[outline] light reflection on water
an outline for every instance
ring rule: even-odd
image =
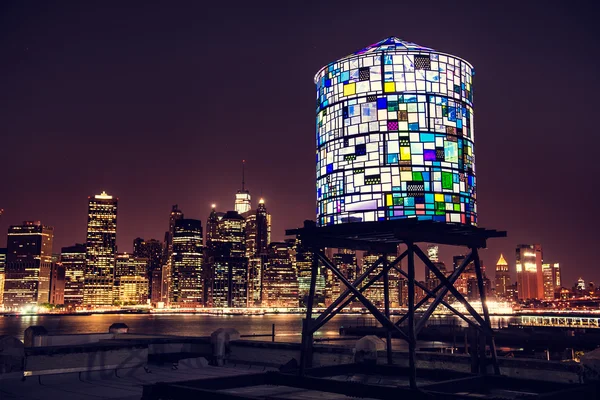
[[[274,323],[276,331],[276,341],[289,342],[300,342],[303,315],[293,314],[241,315],[171,314],[95,314],[91,315],[67,316],[38,316],[32,315],[0,317],[0,335],[14,336],[22,340],[25,328],[34,325],[43,325],[50,334],[74,334],[107,332],[110,325],[116,322],[121,322],[128,325],[130,333],[157,334],[187,336],[208,336],[218,328],[236,328],[242,335],[263,334],[270,334]],[[342,314],[333,318],[315,334],[315,338],[339,337],[339,329],[343,326],[370,325],[376,322],[371,316]],[[445,347],[452,344],[428,341],[419,343],[421,347]],[[406,343],[401,340],[393,340],[395,349],[407,349]],[[353,341],[336,341],[334,342],[320,342],[344,346],[353,346]],[[268,337],[260,337],[255,340],[272,340]],[[497,321],[492,320],[492,325],[498,325]],[[438,323],[449,323],[440,319]],[[433,317],[431,323],[437,323]]]

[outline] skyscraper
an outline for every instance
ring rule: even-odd
[[[5,271],[6,261],[7,253],[7,249],[5,248],[0,248],[0,273],[4,273]]]
[[[146,258],[148,261],[148,268],[146,272],[146,278],[148,278],[148,297],[152,299],[152,291],[154,272],[156,270],[161,270],[163,255],[163,246],[161,241],[155,239],[145,240],[142,238],[136,238],[133,242],[133,256],[140,258]]]
[[[305,306],[307,305],[310,288],[312,265],[313,257],[313,253],[303,247],[300,240],[296,239],[294,246],[295,250],[295,266],[298,276],[300,306]],[[326,275],[325,270],[319,265],[316,279],[314,305],[317,307],[325,306],[326,280]]]
[[[390,269],[388,274],[389,284],[389,292],[390,306],[394,307],[400,305],[401,292],[402,288],[401,285],[402,283],[399,275],[395,269]],[[382,308],[385,306],[384,299],[384,279],[381,277],[364,292],[367,298],[377,307]],[[363,254],[362,265],[362,270],[364,271],[375,263],[382,255],[380,254],[370,252],[366,252]],[[363,284],[377,275],[383,269],[383,264],[381,264],[373,271],[369,274],[368,278],[363,281]],[[387,263],[390,263],[394,261],[396,257],[394,254],[387,254]]]
[[[146,258],[148,261],[146,277],[148,280],[148,297],[151,298],[152,296],[153,279],[155,270],[160,270],[161,268],[163,256],[163,243],[155,239],[145,240],[139,237],[134,239],[133,248],[133,255],[138,258]]]
[[[497,261],[495,274],[496,296],[501,299],[508,299],[507,292],[507,288],[511,283],[509,269],[508,264],[501,253],[499,260]]]
[[[543,271],[542,270],[542,247],[538,244],[529,245],[525,244],[519,244],[516,249],[516,260],[517,286],[518,296],[519,300],[538,299],[544,299]]]
[[[85,244],[75,244],[74,246],[64,247],[61,250],[61,262],[65,269],[65,279],[64,302],[65,305],[72,308],[79,307],[83,304],[84,292],[84,276],[86,269],[86,249]]]
[[[8,232],[4,290],[4,307],[15,309],[25,306],[37,305],[49,302],[50,278],[52,267],[53,228],[42,224],[38,221],[26,221],[21,225],[10,226]]]
[[[477,286],[477,279],[474,264],[472,260],[465,268],[461,274],[456,280],[454,285],[458,291],[466,298],[475,300],[479,299],[479,294]],[[466,257],[465,255],[453,256],[453,270],[456,270],[462,264]],[[453,295],[448,297],[455,300]]]
[[[84,281],[84,306],[107,306],[112,305],[116,297],[114,293],[115,257],[117,249],[116,242],[117,220],[117,209],[118,199],[104,192],[88,198],[88,215],[86,249],[86,271]]]
[[[4,286],[5,282],[5,273],[6,259],[6,255],[7,249],[5,248],[0,248],[0,305],[4,304],[3,303]],[[0,215],[2,214],[0,211]]]
[[[269,245],[267,264],[264,271],[263,292],[263,306],[272,307],[284,307],[293,308],[299,306],[298,282],[297,273],[292,262],[293,242],[274,242]]]
[[[183,212],[179,209],[177,204],[172,206],[169,221],[169,230],[165,232],[165,243],[161,271],[161,277],[162,283],[160,287],[160,301],[167,305],[172,297],[171,277],[172,279],[172,264],[171,259],[173,251],[173,238],[176,221],[183,219]]]
[[[264,269],[266,264],[269,242],[270,225],[271,221],[270,215],[267,211],[264,199],[260,199],[257,209],[249,211],[241,215],[245,218],[246,252],[246,256],[248,259],[249,276],[248,281],[248,290],[249,306],[256,306],[260,305],[262,298],[262,278]]]
[[[444,276],[449,276],[445,265],[443,262],[439,262],[438,254],[437,252],[438,246],[427,246],[428,254],[429,258],[432,262],[440,271]],[[440,284],[441,282],[433,272],[429,268],[425,268],[425,284],[428,289],[432,290]],[[434,252],[430,251],[434,248]]]
[[[339,252],[333,254],[332,260],[334,265],[344,276],[349,282],[353,282],[359,274],[359,267],[357,262],[356,253],[353,251],[345,249],[339,249]],[[332,299],[335,300],[341,293],[347,289],[347,286],[345,285],[336,278],[329,281],[336,285],[338,287],[331,287],[331,291]]]
[[[244,217],[234,211],[229,211],[219,220],[214,209],[209,218],[210,230],[213,231],[213,224],[218,220],[218,227],[217,232],[211,232],[211,237],[207,244],[207,266],[206,283],[208,296],[207,301],[208,305],[214,307],[248,307],[248,260],[246,256],[245,222]]]
[[[52,262],[51,265],[50,281],[49,298],[48,303],[55,305],[64,305],[65,283],[65,269],[64,265],[60,262]]]
[[[147,276],[147,272],[149,260],[146,258],[141,257],[137,257],[132,254],[128,253],[117,253],[115,259],[115,278],[117,279],[123,276],[136,276],[145,278]]]
[[[245,189],[245,160],[243,160],[242,169],[242,184],[241,189],[236,192],[235,199],[234,209],[238,214],[243,214],[251,210],[251,199],[250,192]]]
[[[562,287],[561,275],[561,271],[560,264],[558,263],[552,263],[553,273],[553,277],[555,289],[558,289]]]
[[[172,270],[172,302],[180,306],[199,306],[204,303],[203,298],[204,288],[203,282],[203,234],[201,221],[193,219],[179,219],[175,225],[173,239]]]
[[[165,232],[165,240],[164,253],[163,264],[167,264],[170,256],[172,254],[173,248],[172,249],[173,243],[172,243],[174,232],[176,220],[177,221],[184,218],[183,212],[179,209],[177,204],[174,205],[173,204],[169,219],[169,230]]]

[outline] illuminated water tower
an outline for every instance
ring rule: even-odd
[[[303,228],[287,230],[286,235],[295,235],[304,248],[312,254],[311,281],[302,333],[300,375],[312,362],[313,335],[344,308],[358,300],[380,324],[386,334],[387,364],[393,364],[392,336],[402,338],[408,343],[408,376],[411,388],[417,388],[416,357],[417,337],[440,304],[485,336],[486,341],[478,341],[477,362],[471,367],[485,374],[487,364],[493,364],[495,374],[500,374],[479,253],[490,238],[505,237],[506,232],[477,227],[476,185],[474,155],[473,68],[467,61],[452,55],[390,37],[325,66],[316,75],[316,161],[317,221],[306,221]],[[325,248],[337,248],[364,251],[379,255],[378,260],[364,267],[362,274],[351,282],[326,255]],[[319,265],[332,273],[346,289],[315,319],[312,312]],[[481,310],[477,312],[454,284],[471,264],[475,270]],[[449,245],[469,248],[460,264],[449,275],[439,268],[437,245]],[[397,295],[390,284],[391,275],[400,274],[406,281],[407,308],[402,316],[394,316],[390,311],[391,297]],[[434,287],[427,287],[415,278],[416,259],[425,265],[426,273],[440,283]],[[383,307],[378,307],[363,291],[383,281]],[[447,302],[449,293],[461,305],[458,309]],[[425,244],[432,245],[428,254],[420,247]],[[424,292],[426,296],[417,298],[416,289]],[[487,345],[492,359],[485,357]],[[407,260],[405,269],[401,268],[402,259]]]
[[[319,70],[314,79],[316,85],[317,205],[317,225],[322,226],[352,222],[364,222],[414,218],[414,219],[476,225],[476,190],[474,152],[472,65],[461,58],[391,37],[331,63]]]

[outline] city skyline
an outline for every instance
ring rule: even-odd
[[[429,255],[431,259],[445,264],[447,269],[462,253],[461,247],[457,247],[437,244],[428,246]],[[239,190],[232,194],[232,203],[234,206],[231,210],[219,211],[216,203],[210,204],[211,211],[207,216],[194,217],[194,220],[201,222],[209,219],[215,211],[224,215],[227,212],[238,212],[232,209],[236,207],[237,194],[241,193]],[[115,254],[124,254],[135,255],[136,251],[136,244],[143,239],[140,235],[132,239],[122,240],[127,242],[127,249],[119,248],[117,235],[117,245]],[[508,262],[508,270],[510,277],[509,284],[519,284],[519,256],[516,254],[514,263]],[[562,281],[562,287],[570,288],[583,278],[586,283],[597,281],[586,276],[579,275],[571,281],[566,276],[561,271]],[[537,260],[541,280],[542,266],[558,264],[562,265],[562,261],[541,257]],[[119,201],[118,196],[112,196],[103,190],[100,194],[88,196],[88,204],[91,199],[102,199],[112,201],[112,200]],[[482,258],[482,263],[489,271],[491,279],[494,280],[494,272],[498,264],[491,259],[486,262]],[[66,246],[58,246],[56,243],[56,235],[53,239],[52,253],[57,255],[62,253],[55,248],[61,249],[79,245],[77,241]],[[155,241],[162,245],[164,251],[168,253],[167,249],[168,243],[155,238],[161,235],[152,236],[148,236],[148,241]],[[267,245],[279,243],[293,239],[285,236],[280,239],[263,240]],[[171,206],[171,219],[173,219],[173,213],[180,214],[179,218],[183,218],[183,213],[178,204]],[[423,268],[417,268],[416,275],[418,279],[427,279],[427,271]],[[544,246],[538,243],[528,245],[520,244],[513,244],[510,254],[516,247],[518,255],[520,246]],[[262,196],[257,202],[256,206],[259,210],[267,204]],[[504,253],[499,253],[499,259],[505,262],[506,257],[510,260],[513,258],[504,255]],[[41,221],[24,220],[24,223],[37,223]],[[207,237],[202,238],[202,245],[206,246]],[[492,254],[483,249],[481,253],[494,256]],[[246,218],[251,214],[244,213],[240,214]],[[251,195],[250,190],[244,190],[245,194]],[[543,290],[539,293],[539,298],[545,298],[542,294]],[[271,215],[269,212],[269,226],[271,226]],[[46,224],[45,225],[54,230],[54,226]],[[270,230],[265,236],[271,236]],[[248,259],[252,258],[252,255],[247,255]],[[256,211],[256,208],[251,208],[251,211]],[[21,224],[14,224],[13,226],[18,226]],[[523,297],[524,300],[529,297]],[[249,202],[249,206],[253,203]],[[343,251],[346,249],[338,249]]]
[[[571,117],[594,114],[598,100],[591,96],[585,102],[563,101],[560,114],[542,100],[558,95],[579,98],[599,87],[592,71],[597,62],[598,29],[593,20],[593,8],[566,12],[563,4],[538,6],[522,3],[519,13],[501,5],[474,7],[440,6],[439,13],[428,13],[425,5],[393,5],[379,18],[370,20],[359,15],[348,15],[329,4],[319,6],[319,15],[343,14],[348,19],[332,17],[326,30],[309,7],[294,13],[282,7],[263,8],[256,5],[238,12],[192,5],[164,13],[162,8],[149,5],[140,19],[135,9],[105,10],[83,3],[71,10],[57,4],[40,14],[25,5],[9,5],[11,19],[0,25],[7,62],[1,65],[0,81],[11,101],[0,109],[1,130],[11,133],[4,138],[4,149],[27,149],[28,163],[19,151],[7,151],[0,162],[6,176],[1,192],[0,243],[5,243],[8,226],[35,219],[55,228],[55,250],[85,241],[85,197],[104,190],[120,198],[118,248],[130,251],[134,237],[162,239],[166,215],[172,204],[179,204],[189,217],[204,220],[214,202],[221,211],[233,210],[231,194],[239,190],[240,160],[247,159],[247,185],[255,200],[263,193],[273,217],[273,241],[283,240],[284,229],[301,226],[304,219],[315,219],[314,178],[314,74],[326,63],[392,34],[471,61],[476,71],[475,93],[479,226],[508,231],[508,238],[495,240],[481,256],[490,267],[502,252],[514,271],[514,247],[520,243],[541,243],[547,260],[561,263],[566,287],[580,276],[597,282],[594,226],[599,222],[586,188],[598,173],[598,164],[591,163],[593,146],[580,145],[567,163],[559,162],[565,155],[565,136],[577,135],[580,143],[594,143],[592,119]],[[578,74],[572,74],[569,61],[552,62],[554,53],[578,55]],[[400,27],[396,16],[407,12],[428,16],[426,31],[421,20],[403,20]],[[234,53],[220,43],[232,43],[243,30],[245,46]],[[557,201],[558,185],[568,182],[572,200]],[[329,35],[349,24],[362,27],[344,35]],[[103,161],[91,176],[85,166],[89,159]],[[567,86],[558,88],[552,84],[557,76],[569,76]],[[446,31],[449,19],[471,21]],[[219,70],[211,65],[213,56],[225,60]],[[452,255],[443,248],[440,255],[447,264]],[[247,105],[234,110],[225,107],[231,103]],[[238,116],[239,124],[229,124],[232,113]],[[237,101],[230,100],[229,93],[236,93]],[[289,58],[279,56],[289,48]],[[487,23],[492,12],[497,18]]]

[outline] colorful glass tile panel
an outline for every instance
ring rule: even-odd
[[[472,80],[474,73],[472,66],[462,59],[395,38],[388,38],[355,53],[325,66],[315,76],[317,104],[316,136],[317,146],[317,212],[319,225],[408,218],[475,225],[477,212],[473,136]]]

